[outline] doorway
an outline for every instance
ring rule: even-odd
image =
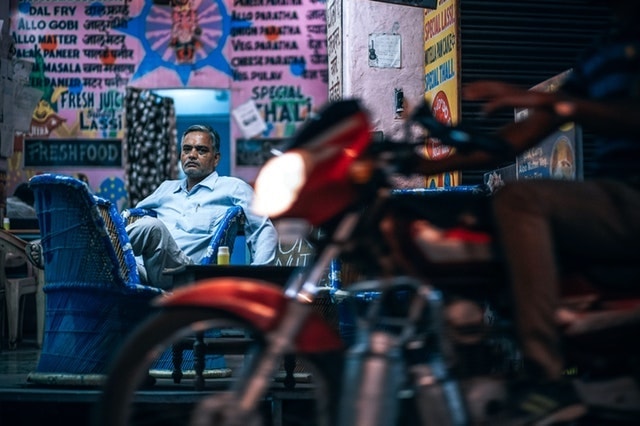
[[[231,151],[230,122],[230,91],[223,89],[158,89],[152,91],[157,95],[173,99],[175,108],[178,152],[180,151],[181,136],[188,127],[195,124],[206,124],[214,128],[220,134],[220,146],[221,158],[216,170],[222,176],[231,176]],[[237,237],[235,243],[230,261],[231,264],[247,264],[246,240],[242,235]],[[179,178],[184,178],[184,173],[179,166]]]

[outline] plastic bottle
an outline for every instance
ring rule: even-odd
[[[10,219],[7,217],[6,216],[3,220],[3,229],[8,230],[10,229]]]
[[[218,248],[217,259],[217,264],[220,265],[229,265],[230,261],[230,256],[229,247],[225,246],[221,246]]]

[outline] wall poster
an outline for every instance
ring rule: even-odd
[[[568,123],[547,137],[535,147],[530,149],[517,157],[515,166],[516,170],[516,179],[533,179],[548,178],[566,180],[582,179],[583,172],[582,155],[582,137],[581,128],[573,123]],[[568,70],[538,84],[529,90],[553,92],[560,86],[570,71]],[[528,113],[528,109],[515,109],[515,122],[525,118]]]
[[[67,140],[123,140],[126,132],[124,101],[127,86],[142,89],[211,88],[232,90],[232,109],[252,99],[266,124],[264,132],[256,137],[271,141],[291,135],[308,114],[327,100],[327,70],[325,0],[184,0],[163,4],[147,0],[9,0],[11,5],[11,35],[16,59],[33,62],[28,84],[44,92],[31,118],[30,131],[17,134],[14,144],[15,152],[9,160],[8,186],[9,194],[14,186],[44,169],[25,167],[24,139],[33,138],[43,143],[56,138]],[[106,162],[101,166],[93,166],[87,174],[96,193],[116,201],[124,196],[124,170]],[[251,182],[257,171],[257,166],[234,166],[232,161],[232,173]],[[77,167],[51,166],[56,172],[74,175],[78,171]],[[232,121],[232,159],[235,155],[235,139],[243,139]]]
[[[437,10],[425,10],[424,28],[425,46],[425,100],[431,105],[434,116],[440,121],[447,124],[454,124],[458,122],[460,113],[459,96],[460,91],[459,40],[459,0],[438,0]],[[430,188],[454,186],[460,184],[460,172],[449,172],[438,175],[427,177],[426,186]],[[442,159],[452,154],[452,148],[442,145],[436,138],[427,138],[425,153],[429,159]]]
[[[493,191],[509,182],[521,179],[546,179],[579,180],[583,178],[582,129],[573,123],[567,123],[551,134],[534,147],[517,156],[515,162],[504,167],[485,173],[484,181]],[[556,91],[571,71],[567,70],[534,86],[529,90],[546,91]],[[524,108],[515,108],[513,117],[516,122],[526,118],[529,110]]]
[[[368,40],[369,50],[368,59],[369,67],[382,68],[401,68],[401,36],[398,34],[369,34],[369,42]]]
[[[106,0],[99,2],[77,1],[11,0],[11,25],[10,32],[14,49],[14,60],[31,62],[32,66],[28,79],[28,85],[41,91],[41,96],[31,116],[30,124],[25,131],[15,133],[13,156],[9,158],[8,193],[19,183],[42,171],[53,171],[71,175],[91,169],[89,176],[90,183],[97,193],[117,203],[125,198],[122,164],[121,144],[125,128],[123,109],[124,90],[130,82],[138,64],[139,48],[122,30],[128,26],[133,2],[121,0]]]

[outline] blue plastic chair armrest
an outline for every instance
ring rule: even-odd
[[[217,263],[217,251],[220,246],[228,246],[231,254],[233,249],[233,244],[238,233],[238,229],[243,222],[244,216],[244,210],[239,206],[233,206],[227,210],[220,226],[217,228],[212,236],[211,240],[206,252],[201,261],[200,264],[204,265]]]
[[[125,224],[129,224],[133,220],[139,218],[143,216],[147,216],[157,217],[157,213],[153,210],[144,208],[129,208],[131,209],[126,209],[122,211],[121,215],[123,220],[124,220]]]

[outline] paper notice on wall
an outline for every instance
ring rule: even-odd
[[[398,34],[369,34],[368,59],[370,67],[387,68],[401,68],[401,36]]]
[[[29,132],[30,128],[32,115],[43,94],[42,90],[26,86],[34,64],[20,60],[0,59],[0,156],[5,157],[11,157],[13,153],[15,131]]]
[[[17,83],[23,85],[27,85],[29,82],[29,77],[31,73],[33,67],[33,63],[22,60],[17,59],[13,61],[13,80]]]
[[[15,131],[19,131],[27,133],[30,131],[32,118],[34,111],[43,95],[43,91],[32,87],[24,86],[20,86],[17,91],[15,102],[15,113],[13,117],[13,126]]]
[[[265,131],[267,127],[265,122],[258,110],[253,100],[250,100],[240,105],[231,112],[242,133],[245,138],[251,138]]]

